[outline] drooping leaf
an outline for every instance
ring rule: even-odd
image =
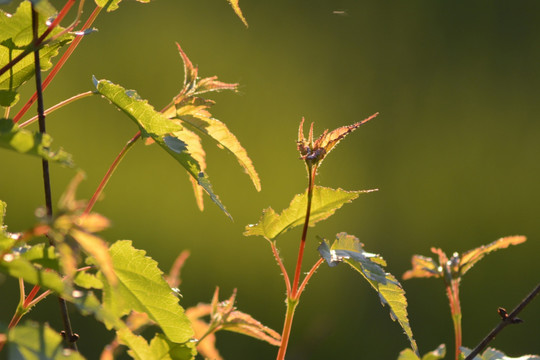
[[[8,334],[8,355],[9,359],[42,360],[58,360],[62,359],[71,360],[83,360],[84,358],[80,353],[68,350],[64,350],[62,336],[49,327],[47,324],[39,324],[31,322],[27,322],[11,329]]]
[[[320,165],[328,153],[347,135],[358,128],[358,127],[372,119],[378,115],[378,113],[376,113],[361,121],[351,125],[340,127],[329,132],[327,128],[314,142],[313,137],[313,122],[311,125],[308,139],[306,140],[303,133],[303,128],[304,118],[300,123],[298,135],[297,146],[301,156],[301,158],[305,160],[307,164],[316,165],[314,164]]]
[[[189,340],[193,335],[190,323],[184,313],[183,309],[178,303],[178,298],[173,295],[173,291],[163,278],[162,273],[155,261],[145,255],[144,251],[133,248],[130,241],[125,240],[114,243],[110,248],[110,252],[118,282],[117,287],[111,287],[102,277],[103,285],[103,304],[116,316],[120,317],[127,314],[132,310],[145,313],[159,326],[170,340],[176,343],[183,343]]]
[[[246,27],[248,27],[248,24],[242,13],[242,12],[239,6],[239,0],[228,0],[228,1],[232,7],[237,16],[239,17]]]
[[[507,356],[502,352],[496,349],[492,348],[488,348],[480,355],[476,355],[473,360],[540,360],[540,356],[536,355],[526,355],[518,357],[511,357]],[[465,347],[461,347],[462,355],[461,353],[461,358],[464,359],[473,351]]]
[[[95,0],[96,5],[100,7],[105,8],[107,12],[110,12],[115,10],[119,8],[119,3],[123,0]],[[142,3],[148,3],[151,1],[149,0],[135,0]]]
[[[278,214],[271,208],[264,209],[262,216],[257,224],[247,226],[244,236],[258,235],[262,236],[271,241],[281,234],[291,229],[304,223],[307,204],[307,193],[295,195],[288,208]],[[371,192],[376,190],[352,191],[347,191],[340,189],[333,189],[319,186],[315,186],[313,192],[310,220],[309,225],[312,226],[319,221],[326,219],[333,214],[346,203],[350,202],[355,199],[361,194]]]
[[[526,237],[522,236],[509,236],[497,240],[489,244],[470,250],[466,252],[461,255],[460,268],[460,272],[462,276],[464,274],[472,267],[486,255],[493,251],[506,248],[511,245],[517,245],[522,243],[526,241]]]
[[[445,344],[441,344],[438,348],[426,354],[421,358],[411,349],[406,349],[400,352],[398,360],[439,360],[444,358],[446,354],[446,349]]]
[[[25,129],[21,129],[9,119],[0,119],[0,148],[3,148],[15,151],[19,153],[35,156],[38,156],[49,161],[56,162],[62,165],[70,167],[74,166],[71,155],[61,149],[54,151],[50,149],[52,142],[52,138],[47,134],[33,133]]]
[[[356,237],[343,233],[336,234],[336,240],[331,244],[325,240],[322,241],[318,249],[321,255],[331,267],[338,265],[341,262],[345,262],[362,275],[378,293],[383,306],[388,305],[391,318],[398,321],[408,338],[412,348],[417,355],[418,349],[412,333],[408,318],[407,309],[407,302],[404,291],[401,285],[393,275],[385,272],[383,266],[387,265],[379,255],[365,252],[363,249],[363,245]]]
[[[191,151],[182,139],[184,133],[182,126],[171,121],[162,114],[158,112],[146,101],[141,99],[135,91],[131,90],[126,90],[122,87],[114,84],[107,80],[96,80],[94,77],[94,82],[99,93],[109,100],[138,125],[144,137],[150,137],[157,143],[170,155],[182,165],[188,172],[207,193],[216,204],[230,217],[224,206],[219,199],[214,193],[207,175],[202,171],[201,166],[195,158],[191,155]]]
[[[31,3],[23,0],[14,14],[10,15],[0,9],[0,28],[3,30],[0,33],[0,68],[24,51],[25,47],[29,46],[33,40],[32,32],[31,11]],[[33,53],[31,53],[16,64],[8,71],[0,75],[0,106],[13,106],[18,100],[19,96],[17,90],[20,86],[33,77],[34,73],[34,60]],[[52,66],[51,59],[58,54],[58,49],[73,40],[73,36],[66,33],[54,41],[43,46],[39,51],[41,70],[47,70]],[[46,22],[47,16],[39,16],[38,33],[43,33],[47,27]],[[50,36],[56,35],[65,29],[57,27],[52,31]],[[48,11],[42,6],[41,10]]]

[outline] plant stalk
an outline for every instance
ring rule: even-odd
[[[455,359],[458,360],[461,352],[462,338],[462,323],[461,325],[462,315],[459,296],[459,279],[452,279],[450,283],[451,284],[447,284],[447,294],[449,299],[451,314],[453,322],[454,329],[455,343]]]
[[[115,159],[107,171],[89,202],[84,212],[84,214],[90,213],[97,200],[103,191],[109,180],[123,158],[126,154],[140,137],[142,132],[138,131],[127,143],[120,152]]]
[[[41,70],[39,54],[39,49],[34,50],[34,63],[36,84],[37,104],[38,119],[39,125],[39,130],[41,134],[45,134],[46,132],[44,109],[41,76]],[[59,297],[58,298],[65,333],[68,340],[66,342],[68,347],[77,352],[77,346],[75,342],[69,341],[70,339],[74,338],[66,302],[63,298]],[[47,160],[42,159],[42,169],[47,216],[52,217],[52,201],[50,179],[49,164]],[[38,15],[32,3],[32,25],[34,42],[36,42],[38,38]],[[53,240],[49,238],[50,245],[54,245]]]
[[[287,308],[281,340],[281,343],[276,360],[284,360],[287,348],[291,330],[292,326],[293,319],[296,308],[298,304],[298,299],[294,300],[288,297],[287,302]]]

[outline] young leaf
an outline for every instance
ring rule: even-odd
[[[185,168],[188,172],[207,193],[216,204],[224,211],[227,216],[231,217],[219,199],[214,193],[207,175],[203,172],[199,163],[191,154],[191,150],[186,143],[182,139],[184,132],[182,126],[171,121],[162,114],[156,111],[146,100],[142,100],[134,90],[126,90],[121,86],[114,84],[107,80],[98,80],[94,78],[95,85],[98,92],[110,101],[138,125],[144,137],[150,137]]]
[[[438,270],[439,266],[432,258],[419,255],[413,255],[412,260],[412,269],[404,273],[402,277],[405,280],[416,277],[440,277],[441,275]]]
[[[507,356],[502,352],[496,349],[492,348],[487,348],[482,355],[478,355],[474,357],[474,360],[540,360],[540,356],[536,355],[527,355],[521,356],[517,358]],[[461,347],[462,355],[462,360],[472,352],[472,350],[465,347]]]
[[[118,281],[117,287],[113,287],[102,278],[103,284],[103,304],[116,316],[121,317],[133,310],[146,313],[159,326],[170,340],[176,343],[183,343],[189,340],[193,335],[190,323],[184,313],[183,309],[178,303],[178,298],[173,295],[173,291],[163,278],[162,273],[155,261],[145,255],[144,251],[133,248],[130,241],[125,240],[114,243],[109,249]]]
[[[58,360],[62,359],[69,360],[82,360],[85,358],[77,352],[71,351],[68,349],[64,349],[62,336],[54,331],[46,324],[38,324],[31,322],[27,322],[23,325],[19,325],[11,329],[8,334],[8,355],[9,359],[42,360]]]
[[[407,314],[407,301],[405,296],[405,292],[395,277],[391,274],[386,272],[382,266],[386,265],[385,261],[377,254],[368,253],[363,250],[363,245],[356,237],[343,233],[339,233],[331,246],[328,241],[323,240],[318,249],[321,255],[331,267],[338,265],[341,262],[345,262],[362,275],[378,293],[383,306],[388,304],[391,318],[398,321],[408,338],[414,352],[418,354],[418,349],[412,333]]]
[[[95,0],[96,5],[100,7],[105,8],[107,12],[110,12],[115,10],[119,8],[119,3],[123,0]],[[142,3],[148,3],[151,1],[149,0],[135,0]]]
[[[16,241],[17,237],[16,235],[7,232],[7,227],[4,223],[4,219],[6,211],[7,205],[5,202],[0,200],[0,251],[13,247]]]
[[[526,237],[522,236],[509,236],[497,240],[487,245],[483,246],[470,250],[466,252],[461,255],[460,268],[460,272],[462,276],[464,274],[472,267],[486,255],[493,251],[506,248],[511,245],[517,245],[522,243],[526,241]]]
[[[239,3],[239,0],[228,0],[228,1],[232,7],[237,16],[239,17],[246,27],[248,27],[248,23],[247,22],[243,15],[238,3]]]
[[[13,15],[8,14],[0,9],[0,28],[3,30],[0,33],[0,66],[2,66],[23,52],[25,47],[30,45],[33,40],[32,32],[31,3],[23,0]],[[34,76],[34,58],[32,54],[29,54],[11,68],[11,69],[0,76],[0,106],[13,106],[18,100],[19,96],[17,89]],[[52,66],[51,59],[58,54],[59,48],[68,43],[73,39],[72,35],[66,33],[54,41],[43,46],[39,51],[41,68],[43,70],[47,70]],[[41,35],[46,29],[46,17],[40,15],[38,31]],[[51,33],[51,35],[56,35],[65,29],[57,26]]]
[[[0,119],[0,148],[3,148],[11,150],[24,154],[41,157],[49,161],[56,162],[62,165],[70,167],[74,166],[71,155],[61,149],[54,151],[50,149],[52,142],[52,138],[47,134],[33,133],[25,129],[21,129],[9,119]]]
[[[330,151],[347,135],[358,128],[360,126],[378,115],[378,113],[376,113],[361,121],[351,125],[341,127],[329,132],[327,128],[314,142],[313,137],[313,122],[311,125],[308,140],[304,139],[303,128],[304,119],[301,121],[298,134],[297,147],[301,155],[301,158],[305,160],[307,165],[319,165]]]
[[[399,355],[398,360],[439,360],[444,358],[446,354],[445,344],[441,344],[438,348],[426,354],[421,358],[411,349],[406,349],[402,351]]]
[[[307,193],[295,195],[288,208],[278,215],[272,208],[265,209],[262,216],[257,224],[248,225],[244,233],[245,236],[258,235],[262,236],[269,240],[273,240],[281,234],[291,229],[304,223],[307,203]],[[323,220],[334,214],[343,204],[348,203],[357,198],[360,194],[371,192],[377,190],[348,191],[317,186],[315,186],[313,192],[310,221],[308,225],[312,226],[319,221]]]

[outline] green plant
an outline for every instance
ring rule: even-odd
[[[385,270],[386,263],[381,256],[364,251],[362,242],[354,236],[340,231],[333,241],[321,238],[318,248],[320,256],[302,279],[302,267],[306,246],[311,246],[307,228],[329,217],[345,204],[370,191],[349,191],[318,186],[315,181],[322,161],[341,140],[377,114],[355,124],[324,132],[318,139],[313,138],[313,123],[306,141],[301,120],[297,146],[307,171],[308,182],[306,191],[294,197],[289,206],[278,215],[272,208],[265,209],[258,223],[246,227],[245,234],[262,236],[268,241],[285,281],[287,307],[281,335],[235,307],[236,289],[225,301],[220,301],[217,287],[210,302],[183,309],[180,272],[189,254],[181,253],[168,274],[164,275],[157,262],[126,239],[109,244],[96,234],[110,226],[109,219],[92,211],[109,180],[130,149],[143,138],[147,146],[155,143],[186,170],[192,184],[198,206],[202,211],[204,192],[228,217],[232,218],[210,183],[206,170],[206,158],[200,135],[204,135],[234,156],[248,175],[257,191],[261,190],[261,183],[252,161],[234,134],[209,112],[214,101],[206,98],[207,93],[226,90],[237,91],[239,85],[221,82],[215,77],[202,78],[182,48],[177,44],[184,70],[184,80],[180,91],[160,112],[133,91],[106,80],[93,78],[95,89],[76,95],[45,110],[43,92],[85,36],[93,32],[92,25],[102,10],[111,11],[118,9],[121,0],[96,0],[96,6],[81,28],[77,28],[85,1],[80,0],[75,22],[65,27],[59,26],[77,1],[67,0],[58,14],[47,0],[22,1],[14,15],[0,12],[0,104],[4,109],[4,118],[0,120],[0,147],[6,150],[41,158],[46,205],[37,211],[35,224],[21,231],[9,232],[4,222],[7,205],[0,199],[0,272],[18,280],[20,301],[7,326],[0,328],[0,351],[11,358],[81,359],[84,355],[77,352],[77,323],[72,326],[67,306],[94,317],[114,332],[114,339],[103,349],[102,358],[113,358],[126,348],[129,356],[139,359],[193,359],[198,354],[207,358],[221,359],[215,344],[215,333],[223,329],[247,335],[279,347],[277,359],[285,359],[295,312],[308,282],[325,261],[331,268],[345,262],[363,276],[390,311],[391,318],[399,323],[412,346],[400,353],[399,360],[418,360],[420,356],[409,322],[405,292],[396,278]],[[73,102],[95,95],[104,98],[134,122],[138,129],[114,160],[88,202],[77,200],[76,191],[84,176],[74,163],[71,154],[62,149],[52,150],[52,139],[46,131],[45,117]],[[495,359],[512,359],[495,349],[483,349],[504,326],[519,322],[516,316],[540,290],[540,285],[511,313],[499,309],[502,323],[473,351],[461,346],[461,316],[459,290],[460,277],[484,255],[494,250],[525,241],[525,237],[511,237],[449,258],[438,248],[439,263],[421,256],[413,256],[413,268],[405,277],[440,277],[445,282],[455,328],[456,358]],[[45,323],[21,322],[22,318],[45,298],[53,295],[58,297],[64,330],[59,332]],[[296,227],[302,227],[295,269],[290,277],[278,249],[277,237]],[[75,176],[54,208],[50,184],[49,163],[74,168]],[[20,100],[22,87],[34,77],[36,93],[10,118],[13,107]],[[424,360],[444,358],[446,350],[444,344],[423,356]],[[248,26],[237,0],[228,1],[243,23]],[[37,115],[23,120],[33,102],[37,102]],[[42,82],[40,70],[53,69]],[[26,128],[37,121],[40,131],[31,131]],[[53,58],[66,48],[60,59],[53,66]],[[538,359],[536,355],[521,358]]]

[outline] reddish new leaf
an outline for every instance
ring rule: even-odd
[[[517,245],[522,243],[526,241],[526,237],[522,236],[511,236],[499,239],[487,245],[482,246],[468,251],[462,254],[461,258],[460,267],[460,272],[462,276],[464,274],[473,266],[486,255],[491,252],[509,247],[511,245]]]

